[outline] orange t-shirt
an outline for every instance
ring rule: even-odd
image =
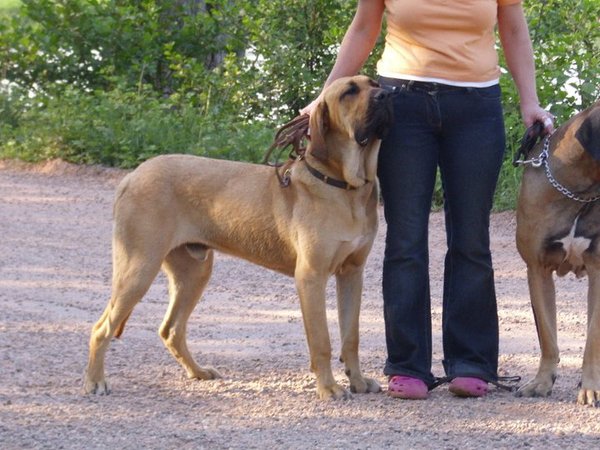
[[[499,5],[517,4],[522,0],[385,0],[387,32],[383,54],[377,65],[379,75],[387,77],[446,82],[452,84],[480,86],[493,84],[497,82],[500,75],[497,52],[495,46],[495,27],[497,23],[497,9]]]

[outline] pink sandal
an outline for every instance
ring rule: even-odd
[[[449,383],[449,391],[453,394],[459,397],[484,397],[488,392],[488,384],[486,381],[473,377],[456,377]]]
[[[419,399],[426,399],[428,396],[428,387],[423,381],[417,378],[408,376],[395,375],[390,378],[388,385],[388,393],[391,397],[405,399],[410,399],[414,400]]]

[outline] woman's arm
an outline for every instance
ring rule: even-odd
[[[500,38],[509,70],[514,80],[519,93],[521,114],[526,127],[530,126],[536,121],[543,122],[547,133],[553,132],[553,116],[540,107],[536,91],[535,66],[531,41],[527,24],[521,3],[498,7],[498,26]]]
[[[366,61],[376,42],[381,30],[384,8],[385,10],[384,0],[359,0],[356,13],[343,39],[334,65],[324,85],[324,89],[336,79],[346,76],[351,76],[357,74]],[[309,114],[320,99],[322,92],[319,97],[306,107],[301,110],[301,114]]]

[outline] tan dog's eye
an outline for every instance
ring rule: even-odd
[[[352,82],[353,83],[349,83],[349,88],[344,91],[340,97],[340,100],[342,100],[347,96],[353,95],[357,95],[360,91],[359,87],[356,83]]]

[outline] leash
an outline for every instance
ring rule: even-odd
[[[309,119],[309,115],[300,115],[285,124],[276,132],[273,144],[268,149],[263,159],[263,164],[269,165],[274,167],[277,178],[281,187],[288,187],[290,184],[291,165],[294,161],[302,159],[306,151],[305,141],[308,135]],[[286,163],[279,163],[282,153],[290,146],[292,147],[289,153],[289,157]],[[279,149],[279,152],[274,163],[269,162],[272,154],[275,149]],[[281,168],[284,168],[283,175],[279,172]]]
[[[491,384],[492,384],[500,389],[505,390],[509,392],[514,392],[520,387],[517,385],[511,386],[502,383],[517,383],[521,381],[521,376],[504,376],[502,377],[498,377],[497,380],[491,380],[485,379],[483,380]],[[451,382],[453,378],[447,377],[437,377],[434,382],[429,388],[430,391],[444,384]]]
[[[581,197],[568,189],[557,180],[552,173],[549,162],[549,151],[550,139],[554,133],[545,136],[541,153],[536,157],[525,159],[528,155],[530,150],[536,145],[541,136],[543,129],[543,124],[537,121],[532,127],[528,128],[521,142],[521,146],[513,159],[513,165],[515,167],[529,164],[536,169],[543,166],[546,177],[551,185],[553,187],[564,196],[574,201],[581,203],[592,203],[600,200],[600,195],[589,197]]]
[[[534,160],[524,160],[528,155],[529,153],[538,142],[542,135],[544,128],[542,122],[537,121],[530,127],[526,131],[521,141],[520,146],[513,158],[513,166],[516,167],[522,165],[531,163],[535,167],[539,167],[539,165],[534,165]]]

